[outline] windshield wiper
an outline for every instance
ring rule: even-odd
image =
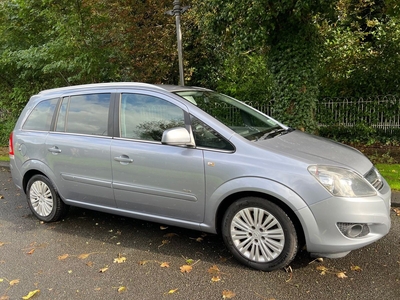
[[[294,129],[290,127],[286,128],[288,129],[281,128],[275,129],[271,131],[268,132],[261,137],[259,138],[264,140],[275,137],[276,136],[286,134],[290,132],[294,131]]]

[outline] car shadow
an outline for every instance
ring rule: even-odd
[[[129,248],[157,254],[167,255],[205,261],[211,264],[226,265],[237,268],[246,268],[234,259],[232,255],[223,242],[222,237],[217,234],[213,234],[146,221],[80,208],[75,207],[71,207],[67,217],[62,221],[57,223],[53,230],[72,235],[78,235],[86,239],[97,239],[113,245],[120,242],[125,248]],[[306,267],[314,260],[307,251],[301,250],[291,264],[292,269],[298,269]],[[54,226],[51,222],[45,226]],[[31,215],[32,219],[35,220],[35,216]]]

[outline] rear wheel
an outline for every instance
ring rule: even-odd
[[[64,217],[68,210],[68,206],[62,201],[57,192],[51,183],[48,178],[42,175],[34,175],[29,181],[27,187],[27,191],[26,193],[29,206],[34,215],[39,219],[46,222],[50,222],[57,221],[63,217]]]
[[[287,266],[293,260],[297,253],[298,247],[298,243],[296,231],[292,221],[286,213],[278,206],[265,199],[254,197],[246,197],[232,203],[225,213],[222,225],[222,231],[224,242],[237,260],[248,266],[259,270],[270,271],[278,269]]]

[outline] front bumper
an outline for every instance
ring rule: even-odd
[[[379,194],[373,197],[357,198],[346,198],[332,197],[302,209],[299,211],[302,221],[305,234],[307,249],[313,256],[334,258],[343,257],[353,250],[361,248],[378,240],[384,236],[389,232],[391,225],[390,213],[391,197],[391,191],[385,181],[385,186]],[[352,237],[347,235],[340,230],[338,224],[353,224],[360,225],[367,229],[365,233],[358,237]]]

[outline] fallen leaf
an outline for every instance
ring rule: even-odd
[[[85,264],[88,265],[86,266],[93,267],[93,263],[94,262],[90,261]]]
[[[68,270],[68,273],[71,274],[74,272],[72,270]]]
[[[289,273],[289,278],[284,281],[286,282],[290,282],[292,280],[293,276],[293,270],[291,266],[286,267],[284,268],[287,273]]]
[[[183,273],[187,273],[191,272],[192,268],[192,266],[188,265],[184,265],[180,267],[181,272]]]
[[[321,271],[321,273],[319,274],[324,275],[327,273],[328,269],[324,266],[318,266],[315,268],[319,271]]]
[[[169,262],[162,262],[160,265],[160,267],[165,268],[169,268],[170,266]]]
[[[41,291],[38,289],[33,291],[32,291],[28,293],[29,294],[21,298],[25,300],[30,299],[35,295]]]
[[[289,265],[288,267],[284,267],[284,268],[287,274],[288,273],[293,273],[293,270],[291,266]]]
[[[361,267],[352,265],[351,268],[352,271],[358,271],[358,272],[362,271],[362,268]]]
[[[0,195],[0,199],[4,199],[4,196],[2,195]]]
[[[4,242],[0,242],[0,247],[4,246],[6,244]]]
[[[11,281],[10,280],[9,285],[13,286],[18,284],[20,281],[19,279],[16,279]]]
[[[219,282],[221,279],[221,277],[219,276],[213,276],[211,279],[212,282]]]
[[[109,268],[107,267],[103,267],[105,268],[101,268],[99,271],[99,273],[103,273],[107,271]]]
[[[126,291],[126,287],[122,286],[118,288],[118,293],[121,293]]]
[[[34,253],[35,252],[35,248],[31,249],[29,252],[25,253],[29,255]]]
[[[9,300],[10,299],[9,296],[3,295],[4,296],[0,296],[0,300]]]
[[[220,272],[219,268],[215,265],[214,265],[208,269],[208,272],[211,274],[218,274]]]
[[[77,257],[80,259],[85,259],[90,256],[90,253],[87,254],[86,252],[85,254],[81,254]]]
[[[0,283],[4,281],[4,279],[0,278]]]
[[[64,254],[60,256],[58,256],[58,260],[64,260],[69,257],[69,254]]]
[[[118,263],[118,264],[122,263],[126,261],[126,257],[124,257],[120,255],[119,254],[118,258],[116,258],[114,259],[114,263]]]
[[[144,265],[148,263],[149,261],[150,260],[145,260],[143,261],[139,261],[139,265]]]
[[[397,214],[395,215],[400,216],[400,209],[398,208],[393,208],[393,211]]]
[[[222,293],[223,299],[229,299],[233,298],[236,294],[233,292],[229,290],[224,290]]]
[[[187,259],[186,262],[186,264],[190,265],[193,264],[194,260],[192,259]]]
[[[203,240],[203,238],[201,237],[199,237],[197,238],[196,239],[197,242],[202,242]]]
[[[160,226],[160,227],[161,230],[165,230],[169,228],[166,226]]]
[[[178,289],[171,289],[173,290],[169,290],[168,294],[172,294],[178,291]]]
[[[323,258],[317,258],[313,260],[308,264],[311,264],[315,262],[323,262],[324,261]]]
[[[159,248],[171,242],[168,240],[163,240],[161,245],[158,246],[158,248]]]
[[[336,272],[336,277],[341,278],[346,278],[349,276],[346,276],[345,272],[338,272],[337,274]]]

